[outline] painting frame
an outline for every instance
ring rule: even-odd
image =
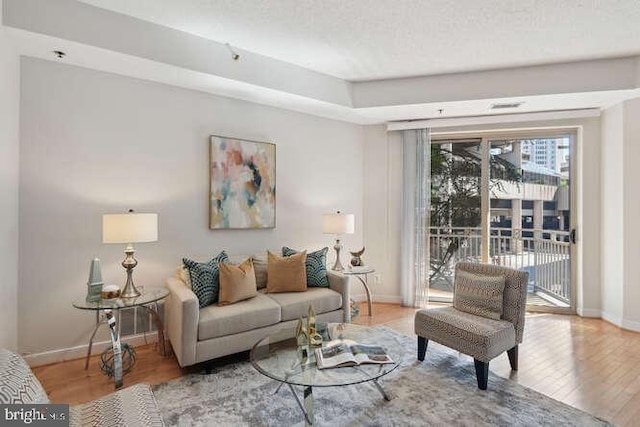
[[[276,143],[259,141],[219,135],[209,135],[209,230],[272,229],[276,227]]]

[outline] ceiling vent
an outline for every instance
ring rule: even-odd
[[[492,110],[496,110],[509,109],[516,108],[520,107],[523,103],[524,102],[513,102],[511,103],[500,103],[492,104],[490,108]]]

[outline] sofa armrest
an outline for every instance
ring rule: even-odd
[[[327,270],[327,275],[329,282],[329,288],[335,291],[340,293],[342,296],[342,308],[344,312],[344,322],[349,324],[351,320],[350,293],[349,277],[337,272],[331,270]]]
[[[196,363],[196,350],[199,314],[199,304],[196,295],[181,280],[176,277],[169,277],[166,282],[166,286],[170,292],[170,294],[165,304],[166,318],[165,325],[167,333],[175,354],[180,366],[187,366]]]

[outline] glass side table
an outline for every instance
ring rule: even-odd
[[[107,324],[110,329],[114,358],[114,380],[116,389],[123,386],[122,357],[120,339],[115,317],[113,312],[122,309],[136,307],[143,307],[151,314],[157,330],[158,338],[158,349],[163,356],[166,356],[163,325],[158,313],[158,308],[157,303],[169,295],[169,291],[164,288],[153,288],[149,289],[144,289],[141,296],[133,298],[117,298],[92,302],[88,302],[84,300],[78,300],[73,302],[73,307],[83,310],[91,310],[96,312],[96,324],[90,339],[85,364],[85,370],[88,369],[94,338],[99,328],[102,324]],[[103,313],[103,318],[99,315]]]
[[[368,312],[369,316],[372,316],[372,302],[371,293],[370,289],[368,285],[368,276],[376,271],[373,267],[364,266],[362,267],[349,267],[341,272],[345,275],[350,276],[354,276],[361,282],[365,289],[367,299],[368,307]]]

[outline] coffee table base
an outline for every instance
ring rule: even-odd
[[[302,401],[291,384],[288,383],[289,388],[305,418],[305,426],[312,426],[314,422],[313,386],[304,386],[303,394],[304,398]],[[371,380],[386,401],[390,401],[391,399],[377,379]],[[278,392],[284,383],[280,383],[275,393],[279,393]]]

